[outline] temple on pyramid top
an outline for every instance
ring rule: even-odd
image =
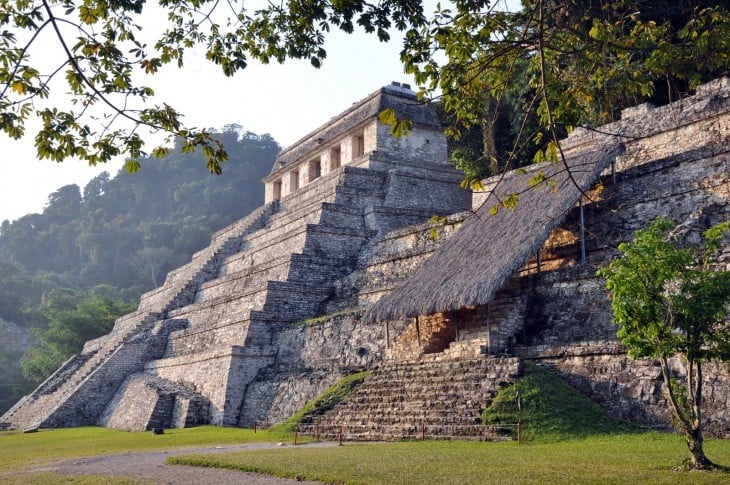
[[[266,203],[281,199],[323,176],[333,172],[345,165],[349,165],[386,171],[396,160],[399,165],[422,161],[445,164],[447,160],[447,144],[439,118],[432,106],[419,100],[408,84],[394,82],[369,95],[281,152],[277,158],[270,174],[264,179]],[[393,109],[397,117],[409,119],[412,124],[411,135],[397,139],[390,132],[390,127],[378,122],[378,115],[386,109]]]

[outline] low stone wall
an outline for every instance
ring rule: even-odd
[[[210,421],[208,400],[182,385],[165,380],[153,375],[144,373],[137,373],[129,376],[123,383],[99,420],[100,426],[132,431],[143,431],[155,428],[180,428],[208,423]]]
[[[172,382],[176,382],[184,384],[197,393],[207,397],[210,402],[210,413],[211,423],[221,425],[232,423],[224,421],[224,413],[230,368],[236,350],[230,347],[226,347],[193,354],[151,361],[144,366],[144,371]]]

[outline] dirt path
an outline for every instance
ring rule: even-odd
[[[149,480],[165,484],[176,485],[198,484],[215,485],[241,484],[254,485],[271,485],[300,483],[309,484],[318,483],[278,478],[264,475],[224,469],[206,468],[165,464],[166,459],[170,456],[193,453],[218,453],[242,450],[251,450],[281,447],[273,444],[247,444],[247,445],[192,448],[179,448],[138,452],[72,459],[54,463],[30,470],[24,472],[49,472],[63,474],[106,475],[121,476]],[[314,447],[324,447],[336,445],[332,443],[313,443],[299,446]]]

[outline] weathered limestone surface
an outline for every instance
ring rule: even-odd
[[[271,176],[287,175],[276,197],[254,213],[214,235],[210,246],[195,255],[190,263],[168,274],[163,286],[142,296],[138,311],[119,319],[110,335],[88,342],[82,351],[3,417],[15,427],[100,424],[131,429],[146,429],[161,423],[172,425],[206,421],[222,425],[243,425],[266,417],[268,412],[256,397],[268,387],[257,384],[280,369],[315,365],[311,358],[296,358],[295,351],[323,356],[320,350],[312,350],[312,338],[295,337],[297,322],[322,315],[336,298],[335,282],[355,271],[362,252],[394,228],[425,221],[435,213],[447,214],[469,208],[469,194],[458,187],[459,175],[445,163],[446,143],[433,121],[437,119],[429,107],[414,104],[414,94],[399,87],[380,90],[327,126],[325,131],[342,138],[340,165],[330,164],[323,171],[322,160],[311,160],[309,149],[319,150],[319,142],[310,140],[282,153]],[[373,107],[383,104],[406,108],[419,119],[410,139],[401,141],[385,136],[385,127],[379,126]],[[381,353],[380,336],[373,336],[372,357],[334,365],[352,335],[346,333],[326,350],[331,354],[315,366],[325,373],[324,383],[352,368],[372,364]],[[278,389],[268,402],[282,402]],[[367,352],[370,346],[362,340],[359,352]],[[170,409],[183,417],[172,418]],[[409,190],[407,198],[399,192]]]
[[[600,129],[604,132],[618,132],[641,138],[626,140],[624,153],[617,161],[615,182],[610,173],[606,173],[603,182],[605,189],[597,200],[587,204],[585,213],[587,261],[581,265],[578,232],[578,210],[574,211],[562,227],[575,237],[556,232],[542,249],[544,266],[549,264],[548,254],[558,254],[561,258],[554,270],[523,277],[529,299],[524,328],[514,336],[518,346],[509,350],[515,354],[547,363],[612,414],[647,426],[668,427],[669,419],[657,362],[631,360],[616,340],[610,305],[603,281],[595,277],[595,271],[618,254],[614,249],[621,242],[631,239],[635,230],[644,228],[656,217],[661,215],[684,225],[687,241],[698,242],[701,231],[730,217],[730,155],[727,81],[720,80],[711,84],[713,92],[703,88],[696,97],[672,107],[632,109],[625,113],[621,122]],[[705,370],[704,413],[707,433],[727,437],[730,427],[730,383],[727,364],[709,364]],[[717,262],[719,267],[730,270],[730,246],[726,245]],[[595,143],[595,134],[579,133],[578,140],[588,137]],[[681,365],[675,361],[677,377],[684,376]]]
[[[485,440],[499,440],[503,438],[497,429],[481,425],[480,413],[489,403],[499,389],[514,382],[523,373],[522,360],[515,358],[481,356],[477,358],[389,364],[374,370],[368,378],[330,412],[323,416],[312,419],[310,425],[304,428],[310,433],[318,433],[322,436],[333,439],[341,433],[344,440],[383,440],[416,439],[423,437],[449,438],[454,437]]]
[[[200,395],[188,389],[183,385],[177,384],[146,373],[137,373],[129,376],[120,386],[117,392],[118,398],[111,401],[116,404],[107,406],[106,410],[99,420],[100,425],[114,428],[141,431],[157,428],[170,428],[194,426],[207,423],[209,419],[208,412],[209,401]],[[123,402],[115,403],[118,399]]]
[[[393,439],[418,436],[425,428],[428,435],[492,437],[491,432],[475,425],[478,412],[500,385],[511,382],[521,373],[521,359],[536,359],[552,367],[614,415],[652,426],[667,426],[667,417],[655,363],[630,360],[617,342],[604,283],[595,277],[596,269],[618,255],[614,248],[660,214],[683,224],[684,237],[695,240],[703,229],[730,216],[730,80],[721,79],[700,87],[697,95],[665,108],[642,106],[625,111],[622,120],[593,131],[576,129],[562,146],[568,155],[621,141],[624,149],[602,179],[603,188],[584,200],[586,261],[581,261],[579,214],[576,207],[540,250],[495,296],[489,305],[399,321],[371,322],[364,318],[368,306],[392,291],[448,238],[458,238],[460,225],[484,195],[471,196],[457,187],[461,177],[446,164],[446,144],[430,113],[419,113],[411,139],[395,141],[375,119],[380,107],[414,106],[411,94],[399,86],[378,91],[282,153],[265,182],[268,204],[213,236],[210,246],[196,254],[190,263],[168,274],[163,286],[142,296],[138,311],[118,319],[111,334],[86,343],[83,351],[0,418],[16,428],[97,424],[127,429],[192,425],[203,422],[237,426],[284,420],[340,377],[362,369],[377,369],[353,396],[318,422],[322,432],[344,425],[350,438]],[[707,431],[725,437],[730,426],[728,366],[712,365],[705,370]],[[449,216],[434,240],[428,220],[434,213]],[[716,263],[730,270],[730,244]]]

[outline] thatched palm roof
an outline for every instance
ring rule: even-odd
[[[448,240],[408,279],[398,288],[378,301],[369,311],[368,319],[379,321],[430,314],[488,303],[504,282],[539,249],[555,226],[561,223],[569,210],[576,204],[581,194],[596,183],[600,174],[618,154],[620,149],[616,144],[582,153],[578,156],[567,159],[565,164],[541,164],[530,167],[526,173],[510,172],[499,182],[482,206],[464,222],[458,233]],[[519,201],[515,209],[501,207],[496,215],[490,215],[490,207],[507,199],[510,194],[518,194]],[[531,189],[528,181],[541,172],[550,179]]]

